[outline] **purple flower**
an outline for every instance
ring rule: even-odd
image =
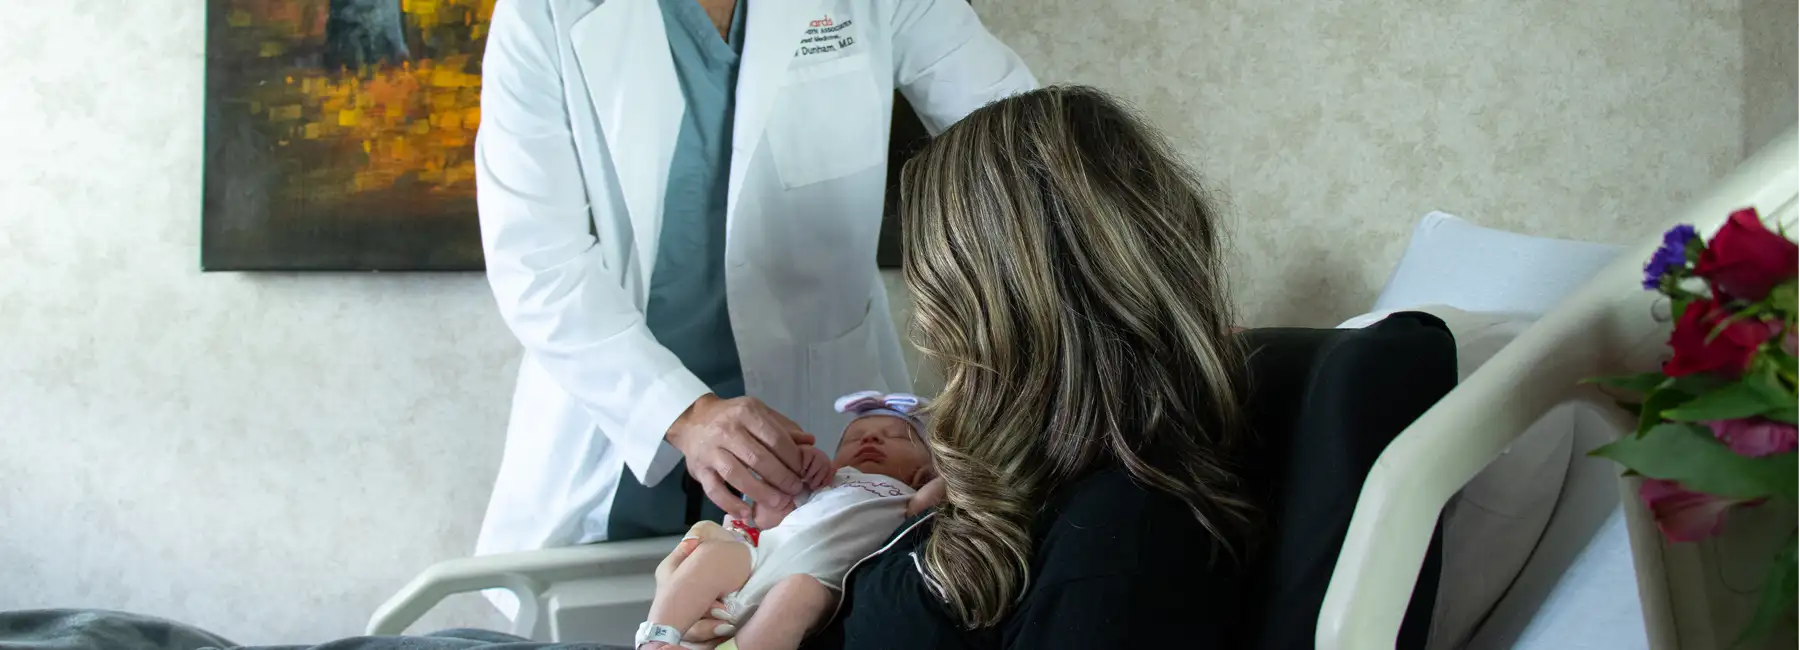
[[[1648,290],[1659,290],[1662,280],[1673,268],[1685,267],[1688,261],[1688,247],[1699,235],[1692,225],[1680,224],[1665,233],[1662,246],[1654,253],[1644,268],[1644,288]]]

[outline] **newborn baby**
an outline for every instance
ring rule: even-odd
[[[854,563],[875,552],[905,518],[935,504],[943,495],[942,481],[934,477],[921,421],[912,413],[923,404],[916,396],[865,391],[839,398],[836,410],[854,415],[840,441],[835,460],[814,446],[803,447],[803,474],[812,491],[784,510],[753,503],[752,522],[727,517],[724,526],[710,521],[695,524],[679,547],[657,569],[657,589],[647,621],[640,626],[635,643],[640,650],[679,646],[682,634],[710,615],[724,623],[710,622],[702,637],[734,636],[741,650],[796,649],[807,633],[832,613],[842,589],[842,580]]]

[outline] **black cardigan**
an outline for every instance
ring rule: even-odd
[[[1197,648],[1239,648],[1244,610],[1239,593],[1239,565],[1223,552],[1215,556],[1216,542],[1178,499],[1137,486],[1122,469],[1108,469],[1069,485],[1054,495],[1034,526],[1030,582],[1019,606],[998,626],[972,631],[962,629],[924,584],[920,571],[923,544],[932,524],[930,512],[906,523],[882,552],[862,562],[847,577],[843,604],[831,623],[804,646],[809,650],[853,650],[947,648],[1081,649],[1175,645]]]

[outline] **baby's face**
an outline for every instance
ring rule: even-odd
[[[913,484],[923,482],[916,479],[920,470],[930,465],[930,456],[911,425],[902,419],[890,416],[873,416],[855,420],[844,432],[835,460],[837,468],[852,467],[867,473],[880,474]]]

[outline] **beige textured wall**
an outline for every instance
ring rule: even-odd
[[[0,123],[8,126],[9,155],[0,157],[0,609],[48,606],[112,607],[188,620],[245,642],[303,642],[353,633],[382,599],[429,562],[468,552],[498,459],[514,351],[477,276],[202,275],[197,272],[203,3],[186,0],[96,0],[21,4],[0,38]],[[1430,209],[1452,210],[1487,225],[1608,241],[1651,231],[1668,204],[1704,185],[1741,156],[1745,115],[1740,85],[1745,17],[1734,2],[1682,0],[1470,2],[1356,2],[979,0],[978,7],[1045,79],[1101,84],[1142,105],[1230,200],[1247,323],[1326,324],[1361,310],[1387,272],[1412,221]],[[479,602],[465,598],[431,623],[492,624]]]
[[[991,27],[1018,50],[1044,80],[1105,86],[1138,105],[1229,200],[1239,256],[1237,290],[1247,323],[1331,324],[1371,303],[1417,218],[1436,208],[1494,227],[1586,240],[1615,241],[1652,232],[1676,203],[1732,167],[1740,152],[1740,17],[1736,0],[1511,0],[1379,1],[1150,0],[1098,3],[1079,0],[975,0]]]
[[[20,4],[0,36],[0,116],[10,151],[0,158],[0,609],[58,606],[124,609],[193,622],[241,643],[311,641],[356,633],[380,601],[433,560],[468,554],[498,461],[516,352],[477,275],[203,275],[198,272],[204,3],[191,0],[117,0]],[[485,603],[459,600],[459,619],[481,623]]]
[[[1744,48],[1743,77],[1743,148],[1753,151],[1787,128],[1794,127],[1800,107],[1797,87],[1797,33],[1800,29],[1800,4],[1793,0],[1745,0],[1741,3]]]

